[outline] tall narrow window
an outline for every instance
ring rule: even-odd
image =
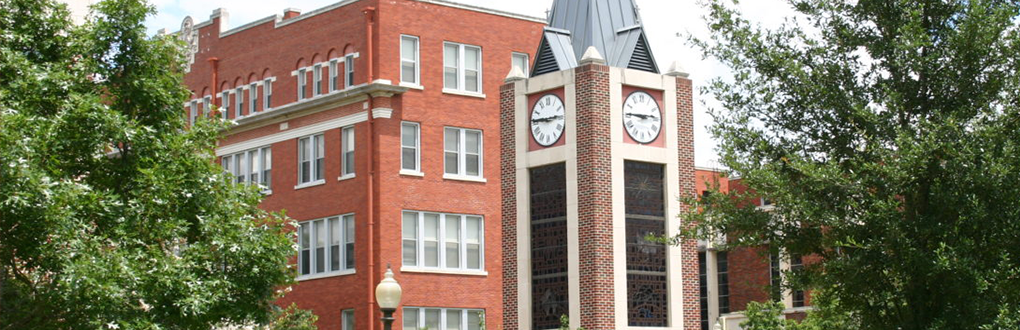
[[[236,183],[240,184],[245,183],[247,178],[249,169],[248,164],[248,157],[243,153],[239,153],[233,157],[235,161],[235,167],[237,171],[235,175]]]
[[[480,47],[453,43],[444,43],[444,88],[452,90],[476,93],[481,93],[482,79],[482,55]]]
[[[249,95],[250,113],[255,114],[258,110],[257,104],[258,98],[258,83],[256,82],[250,84],[248,89]]]
[[[804,290],[794,290],[792,294],[792,307],[803,307],[806,305],[805,292]],[[795,273],[799,272],[803,270],[803,258],[799,255],[791,255],[790,260],[790,270]]]
[[[317,96],[321,94],[322,88],[322,64],[315,64],[313,67],[313,96]]]
[[[417,37],[409,36],[401,36],[401,82],[410,84],[419,85],[419,69],[418,65],[419,59],[419,40]]]
[[[302,68],[297,71],[297,89],[298,101],[302,100],[306,98],[307,82],[307,75],[306,68]]]
[[[235,99],[236,103],[235,110],[235,118],[241,118],[244,114],[244,105],[245,101],[244,92],[244,87],[239,87],[235,89]]]
[[[701,330],[709,330],[709,300],[707,268],[707,251],[700,251],[698,254],[699,280],[699,296],[700,318],[700,326]]]
[[[718,289],[719,311],[720,314],[730,313],[730,294],[728,276],[728,254],[724,251],[720,251],[716,253],[717,257],[717,275]]]
[[[356,330],[355,325],[354,309],[342,310],[342,330]]]
[[[402,219],[402,260],[404,266],[418,268],[433,268],[459,270],[483,270],[483,218],[478,216],[410,211],[404,211]]]
[[[209,117],[208,116],[211,111],[211,96],[208,95],[203,97],[202,102],[202,106],[203,116]]]
[[[298,180],[299,185],[304,184],[315,183],[324,180],[324,140],[322,134],[299,138],[298,148],[299,168]]]
[[[271,107],[272,93],[272,84],[273,80],[271,78],[263,80],[263,110],[269,110],[272,106]]]
[[[634,327],[667,327],[669,298],[668,291],[667,248],[665,244],[648,240],[647,236],[661,236],[666,234],[665,181],[665,165],[630,161],[624,161],[624,207],[625,218],[627,310],[628,325]]]
[[[221,93],[221,97],[222,105],[220,109],[221,113],[223,119],[228,119],[228,115],[230,106],[230,93],[229,91],[225,91]]]
[[[197,118],[199,114],[198,106],[198,102],[197,100],[193,100],[189,102],[189,114],[188,116],[189,120],[189,124],[190,126],[194,126],[196,122]]]
[[[472,177],[478,177],[482,176],[482,138],[481,131],[475,130],[455,128],[446,128],[445,131],[444,151],[445,173],[449,175]]]
[[[261,184],[260,177],[262,173],[262,159],[259,154],[260,151],[258,149],[247,152],[247,155],[249,167],[248,175],[249,177],[248,182],[252,184]]]
[[[531,235],[527,238],[530,242],[530,272],[522,275],[530,277],[531,286],[530,295],[542,299],[533,299],[531,303],[532,310],[539,311],[549,310],[556,311],[570,311],[568,269],[569,259],[568,255],[567,186],[567,178],[565,162],[529,169],[530,194],[529,199],[530,208],[529,226]],[[561,312],[542,313],[532,313],[530,321],[532,329],[559,329]]]
[[[339,87],[339,78],[338,65],[339,67],[338,59],[331,59],[329,62],[329,91],[331,92],[337,90]]]
[[[523,74],[527,77],[529,74],[529,58],[528,54],[520,53],[512,53],[512,68],[516,68],[520,69]]]
[[[780,258],[778,254],[774,253],[769,255],[770,259],[770,280],[771,298],[776,301],[782,301],[782,278]]]
[[[346,177],[354,175],[355,171],[355,141],[354,126],[349,127],[342,128],[342,142],[341,140],[342,148],[342,160],[341,176]]]
[[[420,159],[419,124],[410,122],[403,122],[401,125],[401,171],[420,172]]]
[[[354,54],[350,54],[345,56],[344,71],[345,69],[345,88],[348,88],[354,85]]]
[[[299,271],[301,276],[330,273],[354,269],[355,260],[354,249],[354,214],[308,221],[299,223]]]
[[[271,190],[272,185],[271,184],[272,156],[271,147],[264,147],[259,150],[261,150],[262,166],[261,184],[265,187],[266,190]]]

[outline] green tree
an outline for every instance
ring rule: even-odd
[[[685,235],[714,238],[727,233],[733,246],[764,246],[800,255],[818,254],[824,261],[792,275],[798,285],[823,291],[839,302],[837,310],[823,305],[819,313],[863,329],[931,329],[1016,328],[1020,296],[1020,89],[1020,4],[1016,1],[972,0],[789,0],[798,16],[772,29],[748,22],[730,0],[711,0],[706,5],[711,38],[693,41],[709,56],[732,68],[734,80],[715,79],[703,89],[721,101],[721,108],[710,110],[715,122],[710,130],[720,141],[721,163],[740,175],[751,191],[774,200],[777,206],[772,212],[745,207],[750,194],[713,195],[697,206],[704,211],[684,213],[685,220],[700,222]]]
[[[195,127],[186,129],[183,105],[192,95],[183,85],[183,45],[172,36],[146,37],[143,21],[154,9],[139,0],[110,0],[95,5],[87,23],[78,27],[69,22],[67,8],[50,0],[0,0],[0,329],[207,329],[216,324],[253,322],[266,325],[274,315],[272,303],[295,277],[287,262],[295,252],[285,217],[257,209],[261,197],[254,188],[235,186],[214,162],[213,149],[225,123],[219,120],[200,120]]]

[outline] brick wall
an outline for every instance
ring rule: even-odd
[[[518,291],[517,280],[518,276],[517,251],[517,213],[516,156],[515,87],[514,83],[509,83],[502,86],[500,92],[500,131],[502,160],[501,158],[502,238],[503,282],[502,295],[503,319],[502,328],[507,330],[518,329]]]
[[[678,162],[680,193],[687,195],[695,194],[693,121],[693,110],[692,81],[686,78],[677,78],[677,106],[678,142]],[[680,243],[682,257],[683,301],[683,316],[684,328],[690,330],[700,329],[700,313],[697,250],[697,242],[693,240],[685,240]],[[683,224],[688,227],[693,224]]]

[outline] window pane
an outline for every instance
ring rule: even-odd
[[[316,174],[315,180],[322,180],[324,177],[324,141],[323,136],[320,135],[315,137],[314,136],[317,150],[316,155],[315,153],[316,158],[315,162]]]
[[[458,76],[456,68],[444,68],[444,88],[451,89],[458,89]]]
[[[478,71],[469,70],[465,70],[465,78],[464,89],[468,91],[475,92],[480,92],[479,85],[479,75],[480,75]]]
[[[417,83],[416,79],[415,66],[414,62],[403,61],[401,64],[401,81],[409,83]]]
[[[449,268],[460,268],[460,231],[461,217],[454,215],[446,215],[445,232],[445,242],[446,262],[445,266]]]
[[[419,330],[418,313],[418,308],[403,308],[403,330]]]
[[[448,152],[445,155],[445,173],[452,174],[458,174],[458,158],[456,153]]]
[[[465,156],[466,168],[466,172],[465,170],[466,175],[473,176],[480,176],[480,158],[476,155],[469,154]]]
[[[330,271],[340,270],[341,256],[340,250],[341,246],[341,228],[338,217],[329,219],[330,235]]]
[[[424,214],[424,266],[429,267],[439,267],[439,244],[438,240],[439,226],[439,214]]]
[[[528,70],[527,59],[528,59],[527,55],[519,54],[512,54],[512,63],[513,67],[520,68],[523,73],[527,74]]]
[[[343,329],[341,330],[355,330],[354,317],[354,311],[352,310],[345,310],[343,313]]]
[[[480,54],[481,50],[477,48],[469,47],[464,47],[465,59],[465,69],[479,71],[480,69]]]
[[[416,161],[417,156],[416,149],[405,147],[401,151],[401,168],[407,170],[417,170]]]
[[[479,153],[481,144],[481,132],[477,131],[465,131],[465,151],[468,153]]]
[[[466,238],[466,242],[471,243],[480,243],[482,235],[482,221],[480,217],[475,217],[469,216],[466,220],[466,230],[465,234]]]
[[[466,257],[467,261],[466,264],[466,268],[471,269],[481,269],[481,250],[479,244],[470,244],[466,244]]]
[[[445,150],[452,152],[459,152],[459,129],[447,128],[445,130]]]
[[[440,321],[441,309],[426,309],[425,312],[425,326],[430,329],[440,329]]]
[[[404,123],[401,128],[401,145],[405,147],[416,147],[417,143],[417,126],[413,124],[408,124]]]
[[[445,44],[444,47],[444,66],[447,67],[457,68],[459,66],[458,59],[459,45]]]
[[[466,220],[465,238],[466,258],[466,267],[470,269],[480,269],[482,257],[481,252],[481,243],[483,235],[482,230],[482,219],[479,217],[467,217]]]
[[[249,183],[254,184],[260,183],[259,176],[261,172],[260,163],[260,159],[258,150],[253,150],[248,153],[249,159],[250,170],[249,171]]]
[[[354,215],[349,215],[344,217],[345,229],[345,269],[354,269],[355,265],[355,230]]]
[[[234,158],[236,162],[237,173],[236,180],[237,183],[244,183],[245,181],[248,169],[247,164],[247,158],[244,153],[238,153]]]
[[[418,228],[417,213],[411,212],[404,212],[403,215],[402,234],[403,240],[403,265],[416,266],[417,264],[417,238]]]
[[[320,220],[314,222],[315,248],[315,272],[325,272],[325,267],[326,253],[325,248],[327,240],[327,232],[324,227],[326,222]]]
[[[311,251],[310,250],[310,228],[307,222],[304,224],[300,224],[300,234],[299,238],[301,249],[301,255],[299,261],[301,272],[302,275],[310,273],[310,268],[311,260],[310,255]]]
[[[461,310],[446,310],[446,330],[461,330]]]
[[[482,320],[480,311],[468,311],[468,318],[466,326],[466,330],[481,330]]]
[[[407,37],[401,37],[401,58],[407,60],[413,61],[416,57],[417,45],[417,40],[413,38]]]
[[[272,155],[271,148],[264,148],[262,153],[264,162],[263,161],[263,166],[262,183],[267,189],[271,189],[271,183]]]

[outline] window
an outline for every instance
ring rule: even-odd
[[[353,86],[354,78],[354,58],[355,58],[354,54],[349,54],[345,56],[344,62],[345,61],[344,65],[345,73],[345,88],[349,88],[349,87]]]
[[[703,330],[709,330],[709,299],[707,277],[707,252],[701,250],[698,254],[699,278],[699,296],[700,318],[700,328]]]
[[[271,184],[272,154],[270,146],[266,146],[229,155],[223,156],[221,160],[225,171],[233,176],[236,183],[258,184],[263,187],[263,191],[267,192],[271,191]]]
[[[270,78],[263,81],[263,110],[268,110],[271,108],[272,88],[272,84],[273,80]]]
[[[477,93],[481,93],[481,47],[452,43],[445,43],[444,48],[444,89]]]
[[[728,254],[724,251],[716,252],[718,292],[719,313],[724,314],[730,312],[730,294],[728,276]]]
[[[324,180],[324,141],[322,133],[317,135],[309,136],[299,139],[298,144],[299,171],[298,178],[299,185],[314,183]]]
[[[302,100],[306,98],[306,94],[307,76],[306,68],[302,68],[297,71],[297,90],[298,100]]]
[[[221,95],[222,105],[220,110],[223,119],[227,119],[228,117],[229,110],[230,104],[230,91],[225,91],[221,93]]]
[[[482,132],[477,130],[454,128],[445,128],[445,144],[444,166],[446,174],[461,176],[478,177],[482,176]]]
[[[356,330],[355,325],[354,309],[342,310],[342,330]]]
[[[315,64],[313,67],[313,96],[321,95],[322,79],[322,64]]]
[[[411,307],[405,307],[403,310],[403,330],[436,329],[455,329],[478,330],[483,329],[484,323],[484,310]]]
[[[805,307],[805,290],[794,290],[792,294],[792,307]],[[799,255],[791,255],[790,267],[792,272],[798,273],[803,270],[803,258]]]
[[[211,111],[211,96],[207,95],[208,96],[203,97],[202,102],[203,116],[208,116],[208,115]]]
[[[235,89],[236,104],[235,109],[235,118],[239,118],[243,116],[244,106],[244,87],[239,87]]]
[[[349,127],[342,128],[342,142],[341,140],[342,148],[342,164],[341,175],[342,177],[353,176],[355,172],[355,141],[354,126]]]
[[[401,36],[401,47],[400,51],[401,63],[401,82],[417,85],[420,84],[419,79],[419,69],[418,65],[419,59],[419,40],[417,37],[409,36]]]
[[[188,106],[189,110],[189,124],[190,126],[194,126],[198,116],[198,102],[197,100],[194,100],[190,101]]]
[[[334,91],[338,89],[339,85],[338,59],[333,59],[329,61],[329,91]]]
[[[512,53],[512,68],[520,68],[526,78],[529,74],[529,58],[528,54],[520,53]]]
[[[770,287],[771,291],[770,293],[772,300],[778,301],[782,301],[782,278],[780,262],[780,256],[774,253],[770,255]]]
[[[354,214],[301,222],[298,229],[299,250],[298,267],[301,276],[331,273],[354,269],[354,240],[355,236]]]
[[[248,89],[249,91],[249,95],[250,113],[255,114],[258,110],[257,106],[258,96],[258,87],[257,89],[258,83],[256,82],[250,84]]]
[[[401,170],[416,172],[420,172],[420,128],[419,124],[411,122],[403,122],[401,125]]]
[[[402,239],[403,266],[423,268],[458,270],[483,270],[483,228],[482,217],[478,216],[409,211],[403,212]]]

